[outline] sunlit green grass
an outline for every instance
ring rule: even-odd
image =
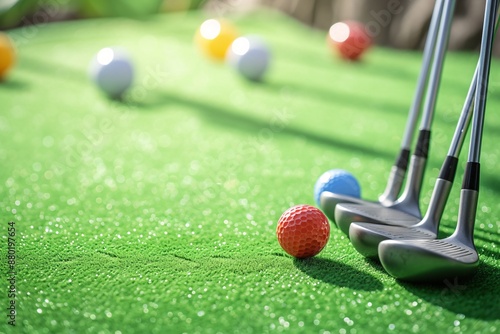
[[[79,21],[9,31],[18,46],[18,63],[7,80],[0,85],[0,158],[0,201],[2,209],[2,250],[6,245],[7,221],[17,222],[17,329],[27,333],[198,333],[263,333],[277,331],[313,333],[416,332],[486,332],[500,328],[498,307],[500,294],[498,241],[499,237],[499,125],[498,60],[493,65],[482,158],[482,182],[476,226],[476,241],[482,261],[476,276],[470,280],[448,281],[433,285],[400,283],[386,274],[378,263],[367,261],[354,251],[347,238],[333,225],[329,244],[317,258],[295,261],[280,248],[274,233],[280,213],[296,203],[313,204],[313,185],[319,175],[331,168],[346,168],[358,177],[364,198],[374,199],[382,192],[402,136],[421,61],[421,53],[372,48],[361,63],[345,63],[330,55],[323,32],[313,31],[283,17],[266,12],[236,19],[242,33],[263,35],[273,52],[273,65],[263,84],[248,83],[227,67],[202,58],[193,45],[193,35],[204,16],[197,13],[188,15],[164,15],[141,21],[118,19]],[[447,57],[433,131],[429,162],[422,194],[423,212],[447,150],[477,59],[474,53],[452,53]],[[130,50],[137,72],[135,87],[122,102],[108,101],[86,77],[88,62],[102,46],[119,45]],[[450,234],[455,227],[462,163],[442,223],[442,235]],[[0,332],[12,331],[3,320]],[[468,141],[461,158],[465,162]],[[2,260],[0,269],[5,272],[6,261]]]

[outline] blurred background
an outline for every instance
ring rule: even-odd
[[[341,20],[356,20],[362,22],[373,37],[376,44],[405,49],[422,49],[435,0],[264,0],[114,0],[110,1],[98,0],[0,0],[0,30],[35,24],[42,24],[54,21],[121,16],[138,18],[159,13],[176,12],[195,10],[204,10],[215,16],[222,16],[230,13],[250,11],[263,7],[275,9],[284,13],[311,27],[325,31],[334,23]],[[479,48],[485,0],[457,0],[449,46],[450,50],[475,50]],[[500,44],[497,37],[494,53],[500,56]]]

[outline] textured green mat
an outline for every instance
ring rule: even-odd
[[[249,84],[226,67],[201,58],[192,45],[193,33],[204,17],[196,14],[161,16],[145,21],[114,19],[52,24],[9,31],[19,47],[19,62],[7,81],[0,84],[0,196],[2,233],[1,252],[6,253],[8,220],[17,222],[17,327],[11,329],[3,316],[0,332],[51,333],[265,333],[269,332],[320,333],[433,332],[497,332],[500,328],[499,192],[500,124],[499,61],[493,63],[482,158],[482,179],[475,233],[481,264],[472,280],[448,281],[433,285],[401,283],[388,276],[380,265],[358,256],[343,233],[333,227],[329,244],[317,258],[297,262],[282,251],[275,237],[276,223],[281,213],[293,204],[313,203],[313,185],[319,175],[330,168],[345,168],[356,174],[363,188],[363,197],[375,199],[383,189],[401,138],[420,65],[421,53],[374,48],[361,64],[347,64],[331,57],[324,43],[324,33],[310,30],[284,17],[268,13],[237,19],[241,32],[262,34],[272,47],[274,63],[265,84]],[[454,53],[447,56],[422,199],[424,211],[450,141],[478,56],[471,53]],[[117,44],[129,49],[137,67],[136,89],[122,103],[107,100],[86,78],[87,64],[98,49]],[[466,149],[442,224],[442,236],[452,233],[456,219],[460,183]],[[6,280],[0,293],[4,314],[8,303]],[[0,270],[7,273],[7,262],[2,255]]]

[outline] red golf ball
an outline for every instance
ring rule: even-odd
[[[372,45],[372,39],[367,33],[363,24],[353,21],[344,21],[333,24],[329,30],[327,37],[327,41],[334,53],[339,54],[342,58],[350,60],[358,60],[364,52]]]
[[[328,241],[330,233],[330,226],[327,217],[318,209],[312,206],[306,205],[297,205],[285,211],[279,219],[276,232],[281,247],[289,254],[297,258],[308,258],[316,255],[324,248]]]

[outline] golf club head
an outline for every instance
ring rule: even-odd
[[[338,227],[347,235],[349,235],[349,229],[352,222],[362,222],[401,226],[409,227],[418,224],[421,220],[421,215],[416,216],[403,211],[379,205],[340,204],[335,208],[335,220]]]
[[[325,214],[329,219],[335,223],[335,209],[338,204],[347,203],[364,205],[368,205],[379,204],[378,202],[367,201],[360,198],[350,196],[336,193],[333,193],[328,191],[324,191],[320,196],[320,207]]]
[[[386,240],[381,242],[378,249],[379,257],[383,267],[389,274],[400,280],[421,282],[426,281],[436,281],[443,280],[447,278],[468,276],[473,274],[479,263],[479,258],[477,252],[474,247],[466,245],[452,237],[440,240]]]
[[[352,223],[349,229],[349,236],[352,243],[358,252],[366,257],[373,258],[378,258],[378,244],[384,240],[391,239],[397,240],[416,239],[435,239],[437,236],[439,225],[452,185],[452,181],[438,178],[435,185],[428,209],[424,218],[415,225],[407,226],[405,222],[394,222],[390,225],[375,224],[362,222]],[[454,157],[452,160],[457,161]]]
[[[378,246],[382,241],[391,239],[396,240],[425,239],[434,239],[438,236],[434,232],[415,226],[409,227],[385,225],[369,223],[359,223],[351,223],[349,230],[349,235],[351,242],[356,250],[361,254],[366,257],[374,259],[378,259]]]
[[[349,235],[349,227],[352,222],[359,222],[380,223],[394,225],[410,226],[418,223],[422,217],[419,205],[419,197],[426,161],[424,156],[413,155],[411,158],[407,183],[404,191],[400,198],[390,206],[386,207],[378,203],[369,205],[353,204],[338,204],[335,209],[335,221],[337,225],[345,234]],[[422,130],[418,141],[427,144],[430,132]]]
[[[373,205],[392,206],[397,199],[403,183],[406,173],[406,167],[410,152],[406,149],[403,149],[400,153],[397,163],[391,169],[386,188],[383,194],[379,196],[378,201],[370,201],[346,195],[325,191],[320,196],[320,207],[325,214],[331,221],[335,223],[335,209],[338,204],[347,203],[365,205]]]

